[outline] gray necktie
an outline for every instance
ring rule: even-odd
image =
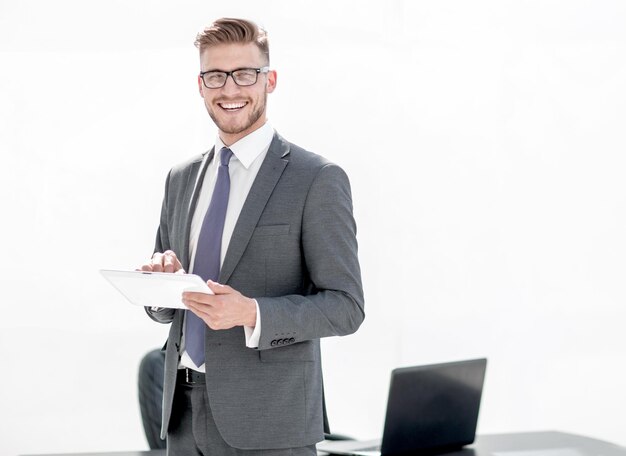
[[[216,282],[219,276],[222,238],[230,188],[230,181],[228,164],[234,152],[225,147],[220,150],[220,164],[217,177],[210,204],[203,221],[196,248],[193,272],[201,277],[206,281],[210,279]],[[197,366],[201,366],[205,360],[204,346],[206,326],[205,322],[190,311],[186,311],[185,340],[185,347],[192,360]]]

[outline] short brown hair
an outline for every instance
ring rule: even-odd
[[[245,19],[229,18],[220,18],[197,35],[194,43],[201,53],[207,48],[213,46],[221,44],[238,43],[242,44],[253,43],[259,48],[269,64],[269,45],[266,31],[253,22]]]

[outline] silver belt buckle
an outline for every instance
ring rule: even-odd
[[[189,368],[185,368],[185,379],[187,383],[193,384],[193,382],[191,380],[190,372],[191,370]]]

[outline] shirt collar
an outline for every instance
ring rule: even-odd
[[[263,126],[232,144],[228,147],[247,170],[260,154],[267,150],[274,136],[274,129],[267,121]],[[225,146],[218,135],[215,142],[215,148],[216,154]]]

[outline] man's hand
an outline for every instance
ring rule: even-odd
[[[189,309],[206,323],[211,328],[215,330],[229,329],[235,326],[245,326],[254,327],[256,324],[256,304],[254,300],[246,297],[229,286],[220,284],[209,280],[207,283],[209,287],[216,295],[210,295],[205,293],[191,292],[187,292],[183,293],[183,302]]]
[[[144,271],[155,272],[178,273],[186,273],[182,268],[182,265],[173,251],[168,250],[162,253],[158,252],[154,253],[150,261],[142,265],[139,270]]]

